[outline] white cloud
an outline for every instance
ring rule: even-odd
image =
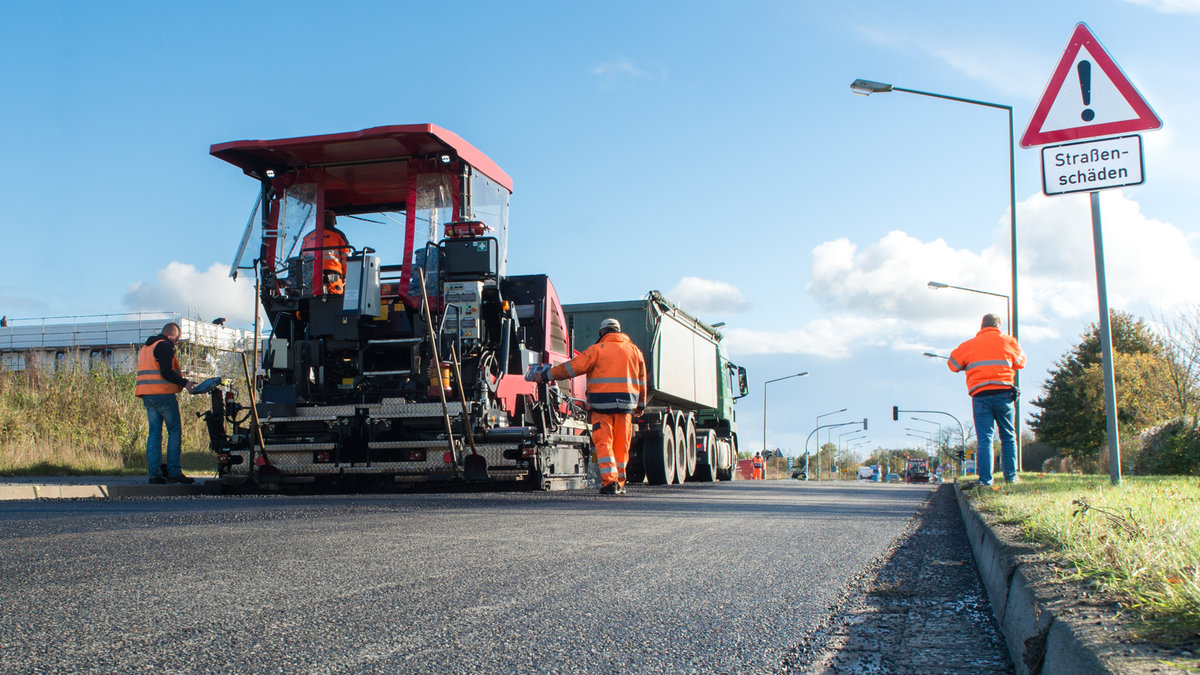
[[[980,252],[952,248],[941,238],[927,243],[896,229],[862,248],[845,237],[822,243],[813,250],[809,291],[830,315],[784,332],[731,329],[726,332],[731,352],[742,354],[787,353],[847,358],[860,346],[887,346],[895,350],[943,352],[976,330],[983,312],[1004,313],[1004,299],[950,288],[931,290],[926,283],[932,281],[1006,295],[1010,290],[1009,219],[1005,213],[994,233],[994,244]],[[1094,321],[1098,314],[1090,211],[1086,195],[1048,197],[1038,194],[1017,205],[1021,341],[1049,341],[1080,333],[1081,325]],[[1200,264],[1187,235],[1174,225],[1145,216],[1137,203],[1118,190],[1102,192],[1101,207],[1110,307],[1148,316],[1196,303],[1200,283]]]
[[[666,293],[667,297],[684,309],[694,314],[704,313],[711,314],[719,314],[743,312],[749,308],[749,304],[745,299],[739,289],[729,283],[704,279],[696,277],[683,277],[676,286]]]
[[[1125,0],[1129,3],[1148,7],[1158,12],[1172,14],[1200,14],[1200,0]]]
[[[620,60],[601,63],[592,69],[592,74],[598,77],[606,84],[612,84],[618,80],[624,79],[641,80],[654,80],[656,76],[652,73],[639,67],[629,60]],[[658,78],[665,79],[665,73],[659,73]]]
[[[205,320],[224,316],[232,327],[252,323],[257,306],[252,279],[243,278],[235,282],[228,277],[230,266],[215,262],[205,271],[198,271],[193,265],[172,261],[164,268],[157,271],[153,282],[139,281],[131,284],[124,298],[124,304],[134,311],[163,311],[178,312],[185,315],[196,315]]]
[[[1026,76],[1030,72],[1038,72],[1046,66],[1037,59],[1035,54],[1021,49],[1013,43],[989,43],[976,37],[955,44],[939,34],[936,38],[920,33],[905,34],[894,27],[884,28],[861,27],[857,30],[865,39],[877,45],[896,51],[910,53],[922,53],[973,79],[1007,94],[1034,97],[1040,93],[1040,83]],[[896,83],[901,86],[920,86]]]

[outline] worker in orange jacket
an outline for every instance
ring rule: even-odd
[[[135,395],[141,399],[146,410],[148,421],[148,434],[146,444],[149,483],[191,483],[193,479],[184,475],[181,468],[181,448],[182,432],[181,419],[176,394],[185,389],[191,393],[195,385],[182,376],[179,362],[175,354],[175,345],[181,337],[181,327],[172,321],[166,324],[160,333],[148,339],[138,352],[138,367],[135,384]],[[167,456],[165,477],[162,469],[162,429],[165,424],[167,431]]]
[[[764,461],[760,454],[757,451],[752,461],[752,478],[758,480],[764,479]]]
[[[574,359],[541,371],[533,371],[530,378],[548,382],[587,375],[586,399],[591,412],[592,439],[596,449],[602,494],[625,494],[626,475],[632,431],[632,414],[641,415],[647,400],[647,378],[644,358],[639,348],[623,333],[618,319],[608,318],[601,322],[598,341]]]
[[[946,362],[952,372],[965,372],[968,391],[972,398],[973,415],[978,445],[976,463],[979,485],[992,486],[992,448],[993,428],[998,428],[1001,442],[1001,466],[1005,480],[1010,483],[1017,481],[1017,458],[1014,428],[1014,403],[1018,394],[1015,384],[1017,371],[1025,366],[1026,358],[1016,339],[1000,332],[1001,318],[995,314],[988,314],[983,317],[978,335],[958,345]]]
[[[347,237],[336,226],[336,217],[332,211],[327,211],[322,235],[319,239],[315,229],[302,239],[301,249],[304,260],[310,263],[315,259],[320,259],[322,286],[314,295],[344,295],[346,260],[350,253]],[[303,280],[306,284],[311,283],[311,278]]]

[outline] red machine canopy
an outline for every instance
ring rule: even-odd
[[[262,180],[269,169],[280,175],[307,169],[322,169],[325,173],[325,199],[327,208],[351,207],[361,209],[373,206],[405,203],[410,160],[449,157],[451,161],[460,160],[512,192],[512,181],[508,174],[483,153],[454,133],[432,124],[413,124],[376,127],[353,132],[272,140],[247,140],[211,145],[210,154],[241,168],[247,174]]]

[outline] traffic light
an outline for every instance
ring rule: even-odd
[[[898,406],[893,406],[892,410],[893,412],[893,420],[898,422],[899,418],[899,411]]]
[[[868,419],[864,417],[863,420],[863,426],[862,430],[867,432],[868,428]]]
[[[961,462],[965,461],[966,457],[966,451],[960,448],[960,449],[956,451],[956,456],[958,461]]]

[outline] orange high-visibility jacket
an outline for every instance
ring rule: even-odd
[[[626,413],[645,407],[647,396],[647,374],[643,356],[640,350],[625,334],[613,332],[602,336],[598,342],[570,361],[554,366],[551,370],[551,378],[558,380],[587,375],[587,401],[590,409],[597,412]]]
[[[331,227],[325,227],[322,238],[318,241],[315,230],[306,235],[302,241],[301,247],[305,258],[311,260],[318,257],[321,261],[322,277],[327,287],[327,291],[335,295],[343,294],[346,265],[345,261],[350,252],[347,239],[339,230]],[[319,251],[314,249],[324,249]]]
[[[139,397],[152,394],[176,394],[183,390],[181,386],[163,379],[158,362],[153,353],[155,348],[162,340],[158,340],[143,346],[138,353],[138,366],[135,387],[135,396]],[[180,366],[177,359],[173,354],[172,359],[172,368],[176,373],[180,373]]]
[[[969,393],[973,396],[986,391],[1013,388],[1015,384],[1015,371],[1024,367],[1026,360],[1025,354],[1015,339],[1008,335],[1001,333],[998,327],[988,327],[980,330],[975,337],[964,342],[952,352],[947,362],[949,369],[955,372],[966,371],[966,381]]]
[[[763,459],[755,458],[752,463],[752,467],[756,469],[760,469],[764,467]]]

